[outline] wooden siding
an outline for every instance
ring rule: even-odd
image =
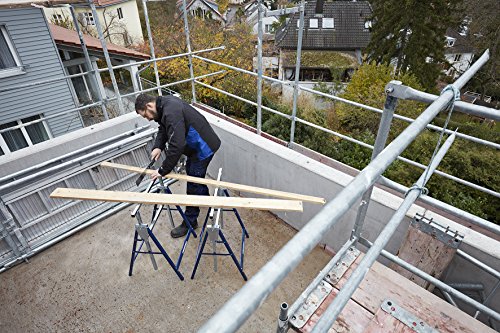
[[[5,78],[0,78],[0,89],[60,77],[65,74],[57,49],[49,31],[45,17],[41,9],[35,8],[23,8],[21,9],[0,9],[0,24],[5,26],[23,66],[27,66],[26,73]],[[0,93],[0,124],[39,114],[47,116],[75,108],[74,102],[68,81],[62,80],[51,83]],[[53,136],[58,136],[83,127],[82,119],[76,111],[72,113],[60,116],[47,121]]]

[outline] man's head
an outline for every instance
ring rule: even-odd
[[[153,96],[143,93],[139,95],[138,95],[135,102],[135,109],[138,114],[144,118],[148,119],[149,120],[153,120],[157,117],[156,102],[156,98]]]

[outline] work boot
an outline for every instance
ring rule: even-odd
[[[171,230],[171,234],[172,238],[177,238],[182,237],[186,235],[189,229],[185,222],[183,221],[179,226]],[[198,226],[197,221],[191,222],[192,229],[196,229]]]

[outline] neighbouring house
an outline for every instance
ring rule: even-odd
[[[66,76],[80,73],[90,70],[86,68],[85,59],[77,32],[53,24],[49,24],[50,30],[63,64]],[[133,63],[150,58],[148,55],[134,50],[110,43],[107,43],[107,48],[111,61],[113,65],[119,65],[130,64],[130,66],[114,73],[120,77],[120,82],[125,83],[125,87],[132,87],[134,91],[139,91],[139,86],[137,78],[138,66]],[[100,74],[95,81],[86,76],[77,77],[71,79],[71,89],[77,105],[84,105],[97,100],[97,90],[99,89],[102,96],[114,96],[114,90],[102,82]],[[88,50],[93,69],[98,68],[97,61],[104,58],[102,47],[99,39],[88,35],[84,35],[84,40]],[[128,75],[124,74],[128,71]]]
[[[456,78],[468,69],[472,63],[474,55],[474,50],[472,46],[468,43],[465,37],[453,29],[448,28],[446,32],[445,58],[450,65],[450,68],[446,72],[447,75]]]
[[[79,111],[60,113],[64,111],[69,111],[96,100],[95,95],[96,89],[107,92],[102,82],[97,87],[86,77],[56,80],[68,74],[75,74],[88,69],[85,67],[78,37],[76,32],[49,24],[41,8],[35,8],[27,3],[0,4],[0,156],[5,155],[79,129],[85,126],[85,119]],[[107,44],[114,65],[146,59],[147,55],[115,45]],[[102,49],[99,41],[93,37],[84,36],[95,68],[97,59],[102,56]],[[47,117],[50,118],[25,126],[20,125]],[[41,81],[50,81],[45,84],[34,84]],[[108,91],[107,96],[113,97]],[[51,118],[55,114],[60,114]]]
[[[127,47],[134,44],[141,44],[144,40],[137,4],[135,0],[95,0],[96,11],[106,40],[115,44]],[[87,34],[97,36],[97,30],[95,24],[96,20],[87,2],[83,3],[77,3],[73,4],[81,29]],[[62,7],[46,7],[44,11],[47,18],[51,23],[66,27],[70,27],[73,23],[69,9]]]
[[[366,1],[339,1],[327,2],[320,0],[306,3],[305,7],[301,65],[299,76],[300,85],[312,88],[320,82],[326,83],[329,88],[336,86],[338,81],[347,81],[355,68],[362,62],[362,52],[370,42],[371,32],[370,33],[372,10],[370,4]],[[295,70],[299,20],[299,13],[295,13],[276,31],[275,44],[279,51],[279,80],[295,80]],[[283,97],[287,96],[290,90],[288,86],[283,86]],[[336,92],[341,88],[335,87]]]
[[[218,9],[218,5],[215,1],[209,0],[186,0],[186,10],[189,15],[197,17],[204,19],[210,19],[218,21],[224,26],[226,23],[226,19],[225,15],[221,14]],[[177,13],[178,17],[182,17],[183,5],[183,0],[177,0]]]
[[[253,1],[249,3],[244,7],[244,12],[246,19],[245,21],[252,27],[252,31],[256,36],[258,33],[258,1]],[[274,36],[274,26],[279,23],[278,17],[274,16],[267,17],[263,17],[262,23],[263,25],[263,31],[264,35],[270,36]],[[270,6],[264,3],[263,5],[269,8]]]
[[[324,50],[354,53],[360,63],[362,51],[369,44],[371,35],[370,31],[372,11],[370,4],[366,1],[340,1],[326,2],[322,0],[312,2],[307,2],[305,8],[305,15],[302,45],[302,50]],[[282,50],[296,50],[297,46],[299,21],[299,13],[295,13],[288,19],[284,25],[280,27],[276,33],[275,44]]]

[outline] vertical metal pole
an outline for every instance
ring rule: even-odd
[[[257,93],[257,134],[259,135],[261,134],[262,116],[262,75],[263,77],[262,68],[262,64],[263,30],[263,7],[262,0],[259,0],[258,3],[258,61],[257,68],[258,66]]]
[[[101,74],[93,68],[87,48],[80,28],[78,22],[73,6],[69,5],[70,12],[72,17],[73,23],[78,34],[84,55],[87,70],[94,74],[89,76],[93,82],[100,104],[101,110],[103,113],[105,120],[110,119],[105,106],[103,103],[103,96],[102,96],[98,81],[96,76]]]
[[[151,54],[152,59],[156,59],[154,46],[152,34],[149,19],[147,5],[147,0],[142,0],[142,3],[144,12],[144,16],[147,30],[150,48]],[[154,60],[154,69],[157,87],[161,86],[160,82],[156,60]],[[138,74],[137,77],[142,91],[142,85],[140,82],[140,77]],[[158,93],[161,97],[162,93],[161,88],[158,88]]]
[[[191,79],[192,95],[192,102],[195,103],[196,101],[196,92],[195,87],[193,66],[190,41],[190,35],[188,21],[186,0],[182,0],[183,6],[183,11],[184,27],[185,31],[187,48],[189,55],[188,55],[190,74]]]
[[[376,158],[379,153],[384,149],[390,129],[395,109],[397,102],[397,98],[387,95],[383,111],[378,130],[376,139],[372,153],[371,160],[372,161]],[[351,239],[359,239],[361,232],[367,212],[368,207],[373,189],[372,185],[363,195],[358,210],[355,223],[351,235]],[[399,81],[392,81],[391,84],[403,84]],[[387,89],[393,89],[391,88],[386,88],[386,93],[391,93]]]
[[[281,304],[280,309],[280,314],[278,319],[277,332],[278,333],[286,333],[288,330],[288,304],[285,302]]]
[[[119,111],[121,115],[125,113],[123,104],[121,96],[119,90],[110,58],[105,39],[104,38],[102,29],[96,9],[94,2],[94,0],[89,0],[89,4],[91,8],[98,35],[100,41],[102,46],[103,52],[106,62],[110,75],[114,91],[116,95],[118,103]]]
[[[297,43],[297,54],[295,71],[295,75],[293,97],[292,118],[290,138],[290,145],[294,143],[295,129],[296,118],[297,110],[298,88],[300,73],[300,66],[301,56],[302,42],[304,26],[304,18],[305,0],[302,0],[299,9],[300,13],[299,26],[298,38]]]

